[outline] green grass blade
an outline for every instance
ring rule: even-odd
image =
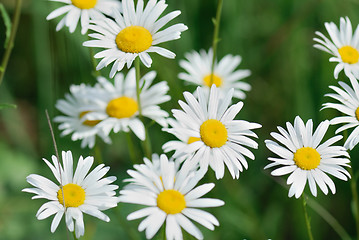
[[[0,5],[0,12],[4,22],[4,24],[6,28],[5,34],[6,38],[5,41],[4,48],[6,48],[10,39],[12,24],[9,16],[3,4],[1,2]]]
[[[0,103],[0,110],[8,108],[17,108],[17,105],[14,104]]]

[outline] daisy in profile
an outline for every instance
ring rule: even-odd
[[[136,10],[133,0],[122,0],[123,14],[116,11],[114,15],[115,21],[109,19],[103,20],[93,20],[89,28],[97,33],[88,35],[94,39],[86,42],[82,45],[90,47],[106,48],[94,56],[97,58],[102,58],[96,69],[99,70],[113,62],[114,62],[110,74],[111,79],[117,71],[121,71],[126,63],[128,68],[130,68],[135,58],[139,57],[143,64],[147,67],[151,67],[152,60],[148,53],[155,52],[167,58],[174,58],[175,54],[168,50],[158,46],[158,44],[180,38],[181,32],[188,29],[184,24],[175,24],[163,30],[159,30],[165,25],[180,14],[180,11],[174,11],[160,18],[159,17],[167,7],[167,5],[164,0],[149,0],[144,9],[144,0],[138,0]]]
[[[311,119],[305,124],[298,115],[294,122],[294,127],[291,123],[287,122],[287,131],[281,127],[278,127],[279,133],[273,132],[270,134],[277,142],[270,140],[265,141],[267,148],[279,157],[274,158],[269,156],[268,160],[272,162],[265,167],[265,169],[280,166],[270,173],[274,176],[278,176],[290,174],[287,180],[287,184],[291,185],[288,196],[299,198],[302,194],[306,184],[308,182],[310,190],[313,196],[317,196],[317,184],[324,194],[328,194],[328,186],[334,195],[336,191],[334,183],[328,174],[345,181],[351,176],[344,167],[351,167],[347,164],[351,161],[348,159],[349,155],[344,147],[340,146],[331,146],[342,138],[342,136],[335,136],[320,144],[330,124],[328,120],[321,122],[313,134],[313,123]]]
[[[154,171],[147,164],[135,165],[137,171],[129,170],[128,173],[132,178],[125,180],[131,183],[120,191],[119,201],[123,202],[148,206],[132,213],[127,217],[128,221],[145,217],[138,227],[139,231],[145,231],[147,240],[153,238],[163,224],[165,224],[166,239],[170,240],[175,239],[183,239],[181,228],[182,228],[197,239],[203,239],[203,236],[199,229],[193,224],[191,220],[195,221],[209,229],[214,231],[214,227],[219,225],[218,221],[212,214],[197,208],[216,207],[224,205],[222,200],[201,197],[212,190],[215,185],[212,182],[195,187],[204,175],[205,171],[195,171],[182,168],[177,172],[175,167],[175,163],[168,160],[164,153],[160,157],[160,172]]]
[[[70,94],[66,94],[64,99],[58,100],[56,104],[56,108],[65,115],[55,117],[53,121],[60,123],[59,128],[62,132],[61,135],[65,136],[69,134],[72,134],[71,138],[73,141],[82,140],[81,145],[82,148],[86,147],[93,148],[95,144],[96,136],[98,136],[103,139],[103,141],[110,145],[111,141],[110,138],[104,134],[104,133],[100,128],[96,128],[96,125],[101,121],[97,120],[86,120],[86,115],[94,109],[94,102],[91,102],[86,98],[94,89],[84,84],[79,85],[72,85],[70,88]]]
[[[203,88],[199,87],[197,89],[198,96],[197,100],[190,92],[185,92],[184,96],[187,102],[178,101],[183,110],[172,110],[174,116],[177,122],[170,128],[164,129],[178,137],[181,141],[171,141],[164,145],[164,150],[175,150],[173,157],[176,158],[185,155],[190,156],[185,163],[195,166],[199,163],[200,167],[207,169],[209,165],[215,171],[217,179],[223,178],[225,165],[226,165],[233,178],[239,178],[239,172],[243,171],[243,166],[246,170],[248,166],[245,156],[251,159],[255,159],[253,153],[246,147],[257,148],[258,144],[249,137],[258,137],[252,130],[262,127],[256,123],[252,123],[242,120],[233,120],[243,107],[243,102],[239,102],[229,107],[233,94],[233,89],[226,93],[224,98],[220,98],[220,91],[214,84],[211,89],[209,98],[206,97]]]
[[[55,10],[48,15],[46,19],[49,20],[56,18],[61,15],[66,14],[58,24],[56,28],[57,32],[65,26],[67,26],[72,34],[77,27],[79,20],[81,24],[81,33],[84,34],[88,31],[88,28],[90,20],[99,19],[104,19],[105,15],[112,16],[113,12],[113,9],[121,9],[120,1],[116,0],[50,0],[59,2],[67,4]]]
[[[109,171],[109,167],[104,167],[104,164],[99,165],[89,173],[89,171],[95,158],[89,156],[84,159],[81,155],[79,159],[75,172],[73,172],[73,159],[71,151],[63,152],[62,151],[62,167],[57,157],[52,156],[52,163],[45,159],[43,159],[51,170],[57,180],[58,184],[42,176],[36,174],[32,174],[27,177],[27,182],[34,186],[34,188],[26,188],[22,190],[36,195],[31,199],[36,199],[41,198],[49,200],[41,206],[36,215],[39,220],[45,219],[55,214],[51,226],[51,233],[56,230],[64,214],[68,231],[75,232],[76,238],[83,236],[85,231],[83,217],[83,213],[91,215],[101,220],[109,222],[110,218],[101,211],[117,206],[118,198],[115,191],[119,186],[110,184],[117,180],[114,176],[103,178],[105,174]]]
[[[351,77],[350,79],[353,87],[351,87],[345,83],[340,81],[339,84],[341,88],[333,86],[329,87],[337,93],[328,94],[324,95],[339,101],[339,103],[327,103],[323,104],[323,108],[332,108],[337,110],[344,114],[344,116],[337,117],[331,120],[330,123],[335,125],[338,124],[345,124],[336,130],[336,134],[350,128],[354,128],[354,129],[349,136],[345,142],[344,147],[347,149],[351,150],[358,144],[359,140],[359,85],[357,79]]]
[[[234,88],[233,98],[244,99],[246,96],[244,91],[249,91],[252,87],[247,83],[240,80],[247,77],[251,74],[250,70],[235,70],[241,62],[242,58],[240,56],[226,55],[222,60],[215,62],[213,77],[211,77],[211,70],[213,54],[212,48],[207,52],[202,49],[199,53],[194,51],[190,53],[185,54],[186,60],[181,60],[179,64],[186,72],[180,73],[178,76],[179,78],[195,85],[202,86],[207,96],[208,95],[212,84],[214,84],[221,89],[221,95],[228,92],[232,88]]]
[[[112,130],[116,133],[120,131],[129,132],[131,129],[139,139],[144,140],[145,138],[145,129],[143,124],[139,118],[139,107],[136,94],[136,81],[135,70],[133,67],[125,77],[122,73],[118,73],[115,77],[114,84],[103,77],[98,77],[99,86],[98,87],[99,91],[94,93],[91,97],[97,103],[93,105],[94,110],[86,115],[87,120],[96,121],[100,121],[96,126],[108,136]],[[168,117],[168,113],[157,105],[170,100],[170,96],[166,95],[169,89],[167,83],[163,81],[152,86],[151,85],[156,76],[156,72],[152,71],[142,77],[140,81],[140,86],[143,86],[140,95],[142,115],[151,119],[163,126],[167,126],[166,118]]]
[[[348,17],[345,18],[340,18],[340,29],[332,22],[324,24],[331,39],[330,40],[320,32],[317,31],[316,34],[321,38],[313,38],[318,43],[313,46],[334,56],[329,59],[330,62],[336,62],[338,63],[334,71],[334,77],[337,79],[340,72],[344,69],[344,73],[348,76],[353,75],[359,78],[359,29],[357,27],[353,35],[352,25]]]

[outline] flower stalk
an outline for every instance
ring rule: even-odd
[[[146,157],[149,159],[151,159],[152,153],[151,145],[147,127],[144,121],[144,119],[142,113],[142,106],[140,96],[141,90],[140,81],[141,77],[140,70],[140,59],[138,56],[135,60],[136,80],[136,92],[138,107],[139,117],[143,124],[144,124],[145,132],[145,139],[142,143],[142,145],[144,152],[145,157]]]
[[[13,48],[16,35],[20,19],[21,13],[22,0],[16,0],[15,10],[12,21],[10,37],[7,46],[5,47],[5,51],[0,67],[0,85],[1,85],[10,57]]]
[[[302,198],[303,208],[304,213],[305,217],[307,232],[308,232],[308,236],[309,240],[314,240],[311,229],[310,220],[309,216],[308,215],[306,206],[307,204],[304,194],[303,194],[301,198]]]
[[[214,79],[214,68],[217,52],[217,47],[218,43],[220,40],[218,37],[221,17],[223,2],[223,0],[218,0],[217,10],[215,19],[212,19],[214,26],[214,30],[212,46],[213,54],[211,69],[210,85],[208,86],[212,86]]]
[[[91,48],[87,48],[89,49],[90,59],[91,57],[91,62],[93,70],[92,74],[96,77],[102,76],[101,75],[101,74],[99,70],[97,70],[97,63],[94,57],[94,54],[95,56],[93,49]],[[91,40],[89,35],[87,33],[88,40]]]

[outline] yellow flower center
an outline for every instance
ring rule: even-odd
[[[129,26],[131,27],[127,27],[120,31],[117,36],[115,41],[119,49],[124,52],[131,53],[137,53],[142,52],[146,50],[151,47],[153,39],[151,34],[146,28],[139,26]]]
[[[355,112],[356,117],[359,122],[359,107],[358,107]]]
[[[194,142],[200,141],[200,138],[196,137],[189,137],[188,142],[186,143],[190,144]]]
[[[71,184],[67,184],[61,189],[57,192],[57,196],[58,200],[62,206],[64,203],[63,198],[64,196],[65,202],[65,207],[78,207],[84,203],[85,199],[85,190],[80,186],[76,184],[70,183]]]
[[[88,126],[92,127],[96,125],[100,122],[102,121],[100,120],[84,120],[86,121],[82,122],[82,124]],[[85,115],[91,111],[83,111],[85,112],[81,112],[79,115],[80,120],[84,115]]]
[[[164,191],[160,193],[157,197],[157,206],[166,213],[169,214],[176,214],[181,212],[186,206],[186,202],[183,194],[176,190],[164,190]]]
[[[218,87],[220,87],[222,84],[222,79],[218,76],[215,74],[213,74],[213,79],[211,83],[211,74],[208,75],[203,78],[203,81],[206,86],[210,87],[214,84]]]
[[[206,121],[201,124],[200,128],[200,132],[201,140],[208,146],[212,148],[218,148],[222,146],[226,143],[228,137],[227,130],[223,124],[218,120],[214,119],[210,119]]]
[[[97,3],[97,0],[72,0],[72,4],[77,7],[81,9],[90,9],[94,8]]]
[[[294,159],[293,159],[296,165],[300,168],[304,170],[309,170],[317,168],[320,163],[321,157],[317,150],[310,147],[303,147],[299,149],[294,153]]]
[[[350,46],[343,46],[338,50],[343,62],[351,64],[354,64],[358,62],[359,58],[359,54],[358,50]]]
[[[137,101],[132,98],[124,96],[112,100],[107,104],[106,110],[107,114],[111,117],[118,118],[128,118],[133,116],[138,110],[138,106]]]

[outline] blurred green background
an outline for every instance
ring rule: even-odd
[[[320,121],[334,117],[339,113],[333,110],[318,111],[323,103],[331,100],[323,96],[330,91],[328,85],[338,85],[333,77],[334,64],[328,62],[329,55],[312,47],[314,32],[318,30],[326,34],[324,22],[333,21],[338,25],[340,16],[348,16],[355,27],[359,22],[359,0],[224,0],[218,52],[219,59],[227,54],[240,55],[244,58],[239,68],[252,70],[252,75],[246,79],[252,86],[239,118],[262,124],[263,128],[255,132],[259,135],[259,149],[254,151],[257,160],[249,162],[249,170],[242,173],[239,180],[233,180],[227,171],[224,179],[216,181],[216,187],[208,196],[220,198],[226,202],[225,206],[210,210],[219,220],[221,225],[212,232],[200,226],[206,239],[307,239],[301,200],[287,198],[288,190],[283,186],[286,178],[274,178],[262,168],[268,163],[267,157],[273,155],[265,148],[264,140],[270,138],[269,133],[287,121],[292,122],[297,114],[305,120],[312,118],[317,126]],[[21,19],[15,45],[4,80],[0,88],[0,103],[15,103],[18,109],[5,109],[0,111],[0,240],[31,239],[67,239],[63,220],[55,233],[50,233],[51,218],[39,222],[34,216],[44,200],[31,200],[31,194],[22,193],[21,189],[29,186],[24,178],[31,173],[37,173],[54,179],[41,158],[49,159],[54,152],[45,114],[47,108],[52,118],[60,113],[53,107],[57,99],[62,98],[72,84],[86,83],[95,84],[95,79],[91,73],[91,62],[88,49],[81,45],[88,38],[80,34],[79,27],[73,35],[65,28],[58,32],[54,31],[59,18],[49,22],[44,19],[52,10],[61,5],[44,0],[24,0]],[[180,9],[183,13],[172,22],[184,22],[189,28],[178,41],[161,44],[177,54],[176,60],[171,60],[152,54],[154,62],[152,66],[158,73],[157,81],[166,80],[169,84],[172,101],[163,105],[163,109],[179,108],[177,100],[183,98],[182,90],[194,91],[194,87],[186,85],[176,77],[181,70],[177,62],[184,57],[184,53],[193,50],[207,49],[211,46],[213,30],[211,18],[215,16],[217,0],[188,0],[174,1],[168,0],[167,13],[172,10]],[[126,170],[131,168],[125,134],[112,135],[113,144],[108,146],[98,141],[102,153],[96,153],[92,150],[80,148],[80,142],[72,142],[69,137],[59,138],[59,132],[55,126],[58,148],[62,150],[72,150],[75,157],[101,154],[106,164],[111,166],[111,174],[118,177],[117,185],[123,186],[122,180],[127,177]],[[133,239],[144,239],[144,233],[136,233],[139,221],[125,222],[125,216],[138,207],[127,204],[106,212],[112,218],[110,223],[101,222],[92,217],[85,217],[86,231],[84,239],[131,239],[124,227],[131,229]],[[351,209],[350,183],[334,179],[338,193],[326,196],[320,191],[316,200],[332,214],[346,230],[353,239],[356,234],[355,223]],[[314,239],[340,239],[337,234],[317,212],[309,208]],[[150,130],[154,152],[161,153],[161,145],[174,137],[161,131],[159,126],[153,126]],[[5,25],[0,19],[0,57],[3,53]],[[14,0],[0,0],[11,16],[14,10]],[[357,146],[351,153],[354,170],[359,171]],[[214,181],[213,172],[211,171],[203,182]],[[335,128],[331,127],[326,137],[333,136]],[[341,72],[340,80],[348,81]],[[108,68],[101,73],[108,77]],[[142,74],[150,70],[142,67]]]

